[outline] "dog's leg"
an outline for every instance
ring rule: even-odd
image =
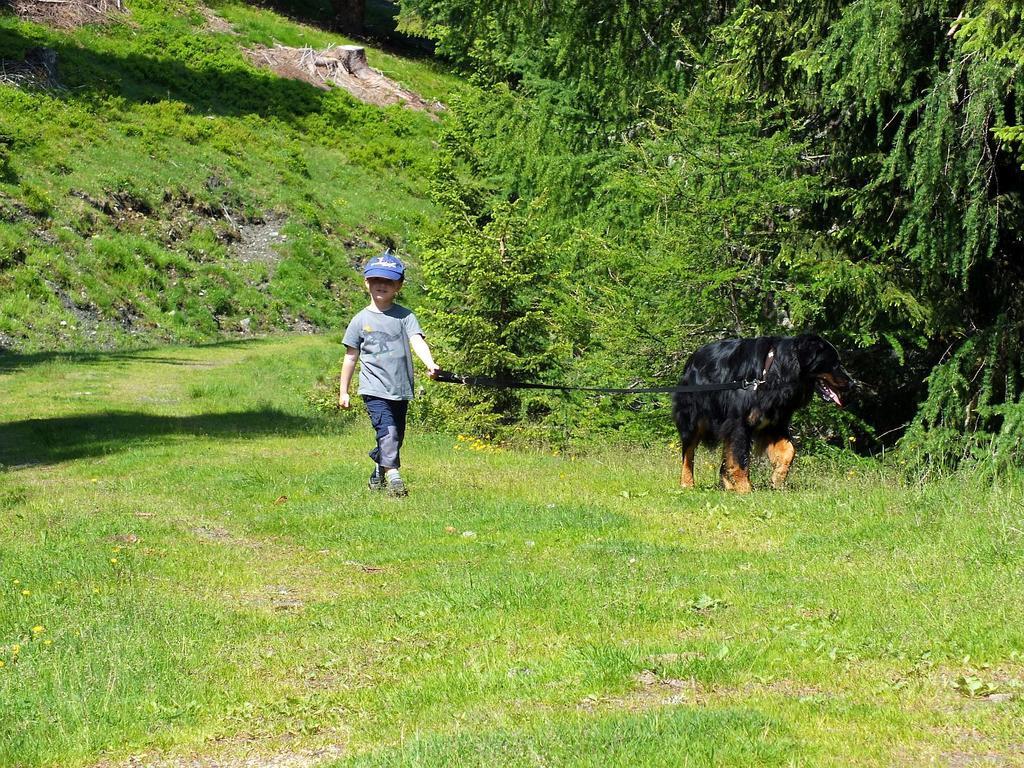
[[[771,479],[772,486],[777,489],[781,488],[787,478],[795,453],[795,448],[792,442],[786,435],[768,443],[766,452],[769,460],[773,467]]]
[[[697,440],[693,440],[682,446],[682,464],[680,480],[681,487],[686,488],[693,488],[695,484],[694,477],[694,455]]]
[[[750,448],[742,439],[732,438],[724,442],[723,461],[720,471],[721,479],[725,490],[748,494],[752,489],[749,479],[748,469]]]
[[[695,449],[701,439],[703,427],[700,423],[694,424],[690,421],[686,411],[681,408],[677,402],[674,408],[674,415],[679,433],[682,463],[680,478],[680,486],[684,488],[691,488],[695,486],[694,475],[694,457]]]

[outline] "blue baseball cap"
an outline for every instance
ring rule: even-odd
[[[363,273],[365,278],[374,277],[379,277],[397,281],[403,280],[405,268],[400,259],[388,250],[372,259],[364,266]]]

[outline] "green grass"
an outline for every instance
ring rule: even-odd
[[[1020,482],[981,488],[959,479],[906,488],[875,463],[801,455],[787,491],[735,496],[714,489],[715,457],[699,456],[698,490],[682,494],[673,486],[678,464],[668,448],[607,448],[577,458],[505,450],[413,428],[404,456],[410,498],[390,501],[365,490],[371,433],[361,414],[321,418],[305,404],[317,375],[338,359],[337,339],[297,338],[110,354],[0,356],[0,464],[0,766],[121,765],[140,752],[178,766],[200,757],[240,766],[243,758],[316,755],[328,766],[501,765],[1021,765],[1024,626],[1018,615],[1024,594],[1024,496]]]
[[[258,69],[245,58],[244,48],[276,41],[319,47],[348,41],[243,3],[220,2],[216,8],[239,28],[236,35],[212,32],[195,1],[138,0],[118,23],[63,32],[22,22],[0,10],[0,60],[20,60],[31,46],[45,45],[56,51],[63,89],[40,92],[0,84],[0,345],[23,349],[98,348],[173,340],[198,342],[238,333],[244,322],[251,332],[292,327],[296,320],[326,328],[341,322],[361,298],[353,264],[388,245],[415,252],[417,235],[434,213],[427,187],[440,123],[424,113],[362,104],[341,90],[326,91]],[[429,59],[407,60],[370,48],[370,63],[431,99],[447,100],[460,86],[455,78]],[[281,234],[259,259],[247,259],[236,250],[242,224],[274,221]]]

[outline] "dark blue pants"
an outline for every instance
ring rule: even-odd
[[[405,436],[408,401],[402,400],[392,400],[371,396],[362,396],[377,438],[377,445],[368,455],[378,465],[389,468],[400,468],[399,452]]]

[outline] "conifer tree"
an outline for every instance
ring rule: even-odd
[[[533,215],[555,239],[590,243],[601,264],[589,264],[594,275],[612,273],[631,256],[631,240],[688,246],[680,234],[714,222],[716,204],[759,213],[735,221],[718,248],[722,295],[761,297],[732,303],[734,332],[784,329],[785,317],[870,353],[859,359],[858,374],[876,384],[895,427],[913,421],[908,446],[938,464],[984,454],[1005,465],[1021,458],[1024,340],[1024,158],[1024,37],[1021,5],[995,0],[800,0],[791,3],[631,2],[614,6],[589,0],[497,3],[492,0],[407,0],[402,12],[426,22],[453,59],[474,67],[480,82],[494,86],[495,106],[516,105],[512,122],[501,118],[509,110],[476,108],[477,171],[497,192],[534,201]],[[744,188],[706,187],[702,204],[694,205],[685,174],[702,163],[680,164],[671,131],[701,125],[700,146],[729,146],[735,124],[708,119],[725,105],[729,117],[753,115],[749,141],[786,158],[786,166],[762,165],[755,152],[726,152],[730,176],[757,180]],[[692,305],[693,290],[704,296],[708,270],[688,264],[667,314]],[[622,317],[639,317],[647,310],[626,282],[603,290]],[[727,268],[756,242],[756,268],[729,272]],[[778,194],[779,210],[757,207],[761,194]],[[577,366],[593,365],[598,344],[589,343]],[[815,195],[788,199],[798,179]],[[712,321],[696,333],[721,333],[721,323]],[[664,251],[665,266],[686,257]],[[576,268],[585,256],[577,251],[567,264]],[[643,201],[662,200],[654,216]],[[661,215],[682,200],[689,208]],[[691,98],[705,88],[716,98]]]
[[[530,205],[524,200],[510,201],[464,181],[459,167],[473,162],[472,148],[462,143],[458,126],[449,130],[433,182],[435,197],[443,212],[422,256],[428,303],[428,322],[436,338],[439,358],[459,373],[529,381],[557,374],[568,344],[557,335],[559,305],[557,263],[549,238],[535,229]],[[543,396],[524,397],[519,389],[466,389],[454,387],[446,389],[449,425],[491,437],[503,436],[503,428],[548,409]]]
[[[920,306],[912,313],[893,311],[887,290],[860,298],[879,310],[872,329],[929,370],[928,387],[911,433],[917,455],[942,463],[993,449],[1003,463],[1019,458],[1021,439],[1019,414],[1024,346],[1024,264],[1020,257],[1024,224],[1024,181],[1019,130],[1024,115],[1021,7],[995,0],[904,2],[893,0],[860,0],[833,5],[809,2],[790,4],[773,11],[751,6],[729,26],[731,75],[762,103],[784,104],[813,147],[832,191],[819,207],[815,227],[836,233],[829,248],[853,280],[830,290],[849,301],[865,274],[877,274],[915,296]]]

